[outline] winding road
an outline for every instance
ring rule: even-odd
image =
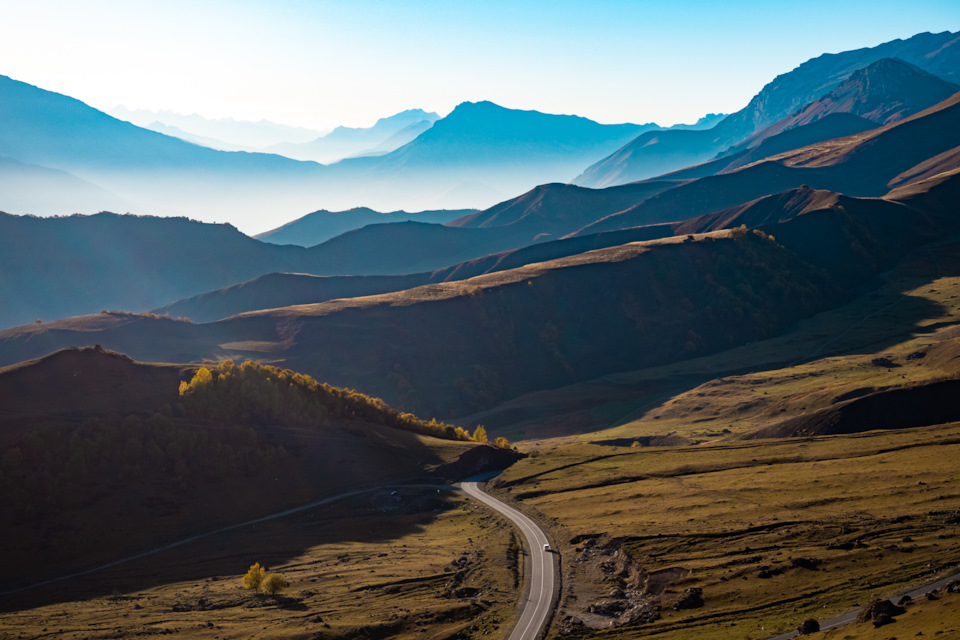
[[[534,640],[542,633],[551,612],[558,583],[556,579],[556,565],[553,552],[544,551],[544,546],[550,542],[538,525],[522,513],[487,494],[480,489],[477,482],[465,481],[460,485],[464,493],[488,506],[506,517],[519,527],[525,539],[530,561],[528,592],[526,598],[521,601],[521,614],[508,640]]]

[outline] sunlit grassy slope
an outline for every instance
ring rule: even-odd
[[[923,382],[956,373],[950,345],[958,333],[951,328],[960,321],[960,268],[956,240],[947,240],[908,258],[904,263],[874,280],[863,292],[844,305],[803,320],[782,336],[743,345],[714,355],[604,377],[550,391],[528,394],[470,418],[502,431],[513,440],[556,438],[553,442],[657,438],[668,435],[701,441],[728,435],[724,429],[741,434],[802,412],[821,408],[845,393]],[[944,355],[907,361],[908,354],[929,350]],[[890,357],[898,366],[887,368],[870,364],[878,356]],[[597,430],[594,425],[610,424],[609,428]]]
[[[809,416],[892,389],[915,388],[960,375],[960,280],[957,276],[955,243],[944,243],[887,274],[866,294],[843,307],[801,322],[790,334],[706,358],[619,376],[621,402],[637,389],[633,415],[611,430],[524,444],[538,454],[514,465],[500,477],[498,491],[541,515],[560,539],[566,577],[563,607],[552,633],[587,637],[622,638],[640,637],[757,640],[796,628],[805,618],[823,619],[930,581],[960,563],[960,422],[874,431],[871,423],[857,424],[855,433],[774,439],[752,439],[759,430],[799,416]],[[941,600],[914,604],[879,636],[869,624],[850,627],[849,638],[914,637],[917,631],[955,633],[957,611],[953,593]],[[691,588],[702,590],[703,607],[677,610],[673,608]],[[847,640],[845,630],[824,637]]]
[[[0,637],[117,638],[173,635],[180,638],[440,638],[462,633],[464,637],[501,636],[513,621],[519,576],[517,563],[511,561],[515,541],[511,528],[489,511],[451,493],[438,494],[435,489],[406,489],[395,494],[383,491],[214,537],[76,580],[69,601],[0,614]],[[255,596],[241,587],[241,577],[254,561],[282,574],[291,584],[281,599]],[[61,583],[37,594],[40,600],[57,600],[64,587]]]
[[[576,445],[553,450],[519,463],[502,475],[502,491],[561,527],[569,586],[562,616],[589,618],[584,612],[618,586],[659,608],[659,621],[590,632],[591,637],[635,637],[640,632],[660,638],[763,638],[794,627],[808,617],[824,618],[930,578],[960,559],[960,532],[955,515],[960,506],[957,460],[960,455],[960,424],[799,440],[743,442],[656,449]],[[624,582],[622,573],[605,572],[602,558],[583,545],[583,537],[594,533],[609,552],[625,552],[636,565],[633,578]],[[677,612],[670,609],[690,586],[703,589],[704,607]]]

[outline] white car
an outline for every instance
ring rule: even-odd
[[[545,553],[549,553],[552,551],[550,545],[548,544],[544,544],[543,546],[543,550]]]

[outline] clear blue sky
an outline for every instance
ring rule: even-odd
[[[104,111],[117,105],[250,120],[265,119],[316,128],[339,125],[370,126],[376,118],[415,106],[445,114],[462,101],[490,100],[508,107],[581,115],[603,122],[689,122],[708,112],[735,112],[772,78],[821,53],[864,47],[926,31],[960,31],[960,3],[956,0],[818,0],[660,1],[378,0],[0,0],[0,74],[76,97]]]

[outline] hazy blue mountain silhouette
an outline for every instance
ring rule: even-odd
[[[467,102],[460,105],[411,142],[392,152],[379,157],[346,159],[329,167],[332,177],[340,182],[368,188],[374,198],[378,192],[393,194],[409,208],[433,209],[489,206],[547,182],[569,182],[584,164],[602,157],[643,131],[655,128],[654,124],[632,124],[604,125],[582,117],[509,109],[490,102]],[[367,205],[376,208],[391,208],[374,201]]]
[[[136,209],[136,205],[132,202],[67,172],[34,164],[23,163],[13,159],[0,157],[0,190],[4,208],[36,215],[54,215],[69,211],[92,211],[113,209],[123,211]]]
[[[283,143],[271,146],[267,150],[271,152],[302,160],[311,160],[327,164],[345,158],[362,154],[392,151],[413,139],[433,122],[439,119],[438,114],[420,109],[411,109],[378,120],[372,127],[365,128],[339,127],[327,134],[305,143]],[[394,146],[384,150],[390,140]],[[406,132],[403,136],[395,137],[401,132]]]
[[[316,184],[325,168],[314,163],[305,163],[270,154],[220,151],[199,146],[118,120],[75,99],[8,78],[0,77],[0,154],[26,164],[35,164],[67,172],[127,199],[140,202],[148,212],[216,215],[239,221],[273,211],[314,211],[319,190]],[[12,209],[2,198],[7,196],[23,199],[31,194],[25,187],[17,193],[0,194],[0,209]],[[78,211],[72,207],[61,213]]]
[[[292,244],[307,247],[314,246],[348,231],[372,224],[412,221],[440,224],[444,224],[477,212],[471,209],[412,212],[401,211],[385,212],[381,213],[365,207],[358,207],[349,210],[336,212],[325,210],[316,211],[275,229],[254,236],[259,240],[276,244]]]
[[[242,147],[246,150],[260,150],[265,147],[283,142],[307,142],[329,132],[281,124],[266,120],[252,121],[240,121],[230,118],[210,119],[197,114],[182,114],[167,110],[129,109],[121,105],[107,111],[109,115],[144,128],[166,133],[165,128],[171,127],[181,130],[192,142],[195,138],[219,141],[233,147]],[[158,122],[161,126],[155,127]]]

